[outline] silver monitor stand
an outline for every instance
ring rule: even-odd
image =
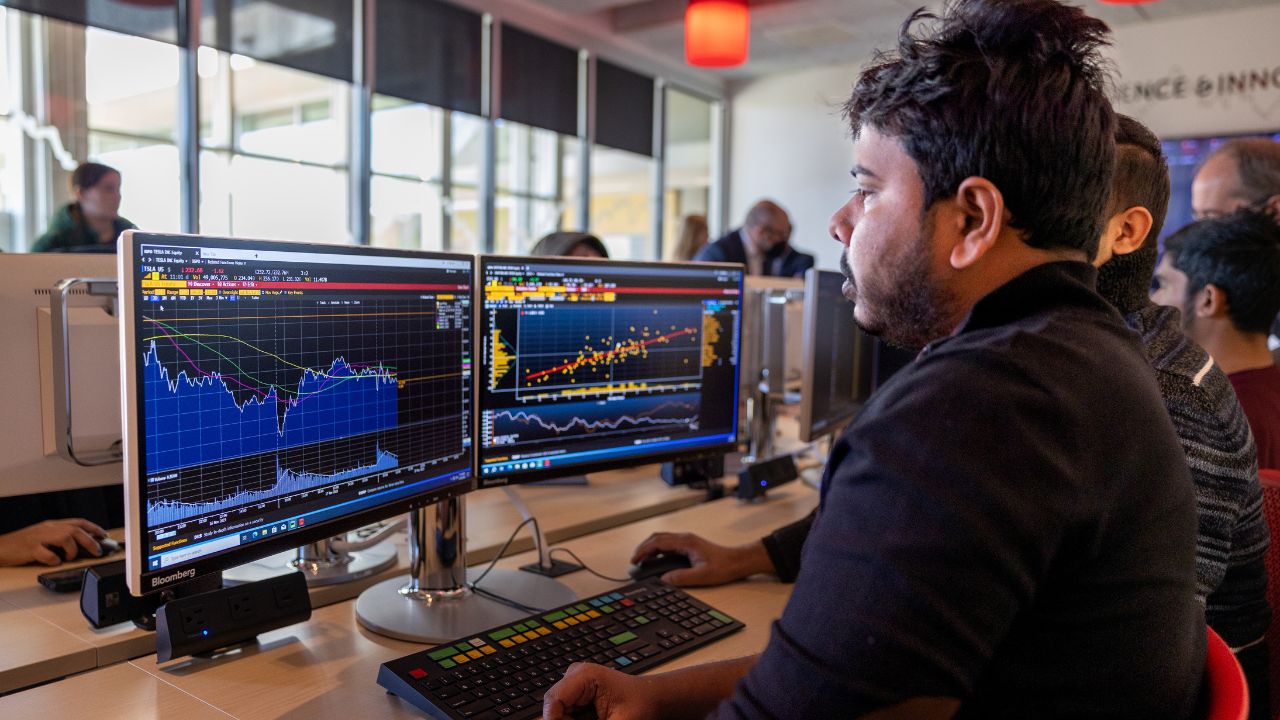
[[[571,589],[555,580],[532,573],[494,568],[485,573],[482,569],[467,569],[465,550],[465,496],[456,496],[410,512],[409,521],[410,576],[384,581],[365,590],[356,601],[356,613],[359,623],[371,631],[397,639],[422,643],[443,642],[474,634],[485,629],[517,621],[538,610],[556,608],[578,599]],[[472,589],[473,585],[482,591],[518,602],[530,609],[519,609],[493,599]]]

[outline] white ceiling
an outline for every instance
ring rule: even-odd
[[[732,82],[776,73],[829,64],[856,62],[869,58],[872,50],[891,46],[903,21],[914,10],[924,5],[937,10],[942,4],[937,0],[751,0],[751,33],[749,61],[741,67],[710,71]],[[570,24],[575,17],[605,24],[619,35],[664,56],[683,59],[683,12],[686,0],[532,0],[536,4],[563,15]],[[1096,0],[1075,0],[1095,16],[1114,26],[1248,7],[1280,4],[1280,0],[1163,0],[1143,5],[1109,5]]]

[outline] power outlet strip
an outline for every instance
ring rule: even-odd
[[[311,615],[311,603],[303,573],[294,572],[256,582],[239,585],[172,600],[160,607],[156,614],[158,662],[164,662],[177,657],[207,653],[252,639],[263,632],[307,620]]]

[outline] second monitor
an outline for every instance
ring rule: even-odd
[[[739,265],[634,263],[602,260],[482,257],[480,261],[481,304],[477,329],[481,343],[479,385],[479,483],[482,487],[534,480],[733,449],[737,434],[737,401],[743,268]]]

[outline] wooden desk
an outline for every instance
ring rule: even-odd
[[[354,616],[354,603],[348,602],[317,609],[310,621],[265,634],[258,645],[211,659],[186,659],[158,665],[153,656],[132,661],[128,667],[138,669],[236,718],[350,719],[355,717],[422,718],[409,705],[386,693],[374,682],[380,663],[423,648],[373,634],[359,627]],[[769,502],[748,506],[730,498],[693,507],[563,543],[595,569],[605,574],[623,575],[631,549],[652,532],[695,530],[726,545],[748,542],[785,523],[802,517],[817,503],[816,493],[797,482],[771,494]],[[698,597],[746,622],[747,629],[670,663],[662,669],[759,652],[766,645],[771,621],[780,614],[791,588],[766,578],[722,587],[694,590]],[[32,692],[51,709],[77,695],[79,677],[0,700],[0,716]],[[616,585],[581,571],[561,579],[582,595],[605,591]],[[502,566],[514,566],[531,561],[529,553],[501,561]]]
[[[133,720],[181,718],[185,720],[225,719],[232,717],[133,665],[120,664],[0,698],[0,717],[11,718],[48,717],[56,713],[71,716],[81,715],[100,720]]]
[[[154,635],[126,623],[99,630],[91,629],[79,610],[78,594],[55,594],[38,585],[35,576],[49,569],[40,565],[0,569],[0,668],[0,693],[87,670],[155,653]],[[591,475],[589,486],[521,486],[516,490],[535,513],[550,542],[554,543],[700,503],[706,494],[686,488],[670,488],[659,478],[657,465]],[[468,560],[473,563],[486,562],[492,558],[522,518],[501,489],[489,489],[467,495]],[[407,553],[404,536],[397,537],[401,561],[392,570],[355,582],[315,588],[311,591],[314,608],[348,600],[375,583],[407,571]],[[516,552],[534,547],[529,532],[523,532],[512,545]],[[22,643],[11,643],[10,639],[26,638]]]

